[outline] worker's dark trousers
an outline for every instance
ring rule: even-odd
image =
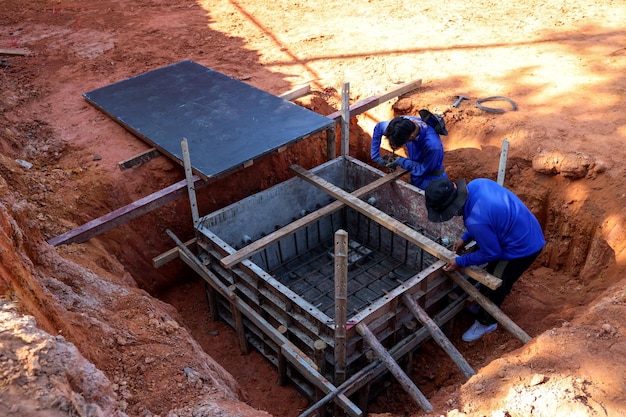
[[[502,280],[502,285],[495,290],[493,290],[481,284],[480,291],[491,301],[498,307],[502,304],[505,298],[510,292],[514,284],[521,276],[532,264],[541,252],[541,250],[533,254],[525,257],[509,260],[500,260],[491,262],[486,266],[486,271]],[[496,320],[481,307],[477,314],[477,320],[484,325],[496,324]]]

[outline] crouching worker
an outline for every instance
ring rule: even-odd
[[[373,131],[370,155],[373,161],[383,167],[391,168],[399,166],[410,172],[411,183],[422,190],[426,188],[429,182],[437,178],[447,178],[443,165],[444,151],[441,139],[435,128],[429,125],[419,117],[413,116],[400,116],[388,121],[382,121],[377,123]],[[387,158],[381,158],[380,151],[382,136],[387,137],[390,145],[394,151],[405,146],[408,158],[394,156]]]
[[[456,216],[462,216],[466,231],[453,245],[454,252],[459,253],[470,241],[475,240],[478,250],[458,256],[443,268],[447,271],[453,271],[467,266],[487,264],[486,271],[502,280],[501,286],[494,290],[482,285],[480,291],[491,301],[499,307],[510,292],[514,284],[536,259],[545,245],[545,240],[539,222],[533,214],[516,195],[504,187],[489,179],[476,179],[466,184],[465,179],[453,182],[447,179],[439,179],[431,182],[425,191],[425,200],[429,220],[433,222],[445,222]],[[463,334],[462,339],[467,342],[477,340],[485,334],[497,329],[497,321],[481,307],[476,313],[476,322]]]

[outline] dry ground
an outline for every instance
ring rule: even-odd
[[[502,329],[470,345],[458,339],[470,319],[462,317],[451,331],[453,340],[479,374],[467,382],[435,346],[425,343],[411,376],[435,406],[434,416],[618,416],[626,414],[625,276],[624,187],[626,68],[626,5],[623,1],[593,0],[492,2],[486,0],[433,2],[368,1],[134,0],[13,0],[0,7],[0,49],[19,49],[27,55],[0,55],[0,205],[2,261],[0,286],[3,296],[0,338],[0,414],[19,416],[176,416],[251,415],[298,416],[308,405],[291,387],[278,387],[273,368],[257,354],[241,355],[229,327],[208,317],[201,283],[177,262],[155,271],[150,260],[174,245],[164,231],[168,227],[184,239],[193,236],[188,202],[180,200],[84,243],[51,247],[46,240],[185,178],[181,167],[161,157],[133,170],[121,172],[116,165],[149,147],[82,99],[82,93],[188,58],[276,95],[308,83],[314,92],[298,102],[325,115],[339,108],[341,85],[349,81],[351,103],[382,93],[410,80],[423,79],[421,88],[351,121],[351,154],[367,161],[368,134],[376,121],[398,114],[414,114],[424,106],[445,115],[450,135],[444,138],[447,171],[454,178],[496,177],[500,147],[505,137],[511,142],[505,184],[518,194],[540,219],[548,244],[537,263],[518,283],[502,309],[534,338],[525,347]],[[216,184],[199,197],[201,212],[207,213],[285,179],[292,162],[314,167],[324,155],[319,141],[311,140]],[[391,417],[425,415],[394,383],[369,411]],[[519,109],[493,115],[475,107],[476,98],[507,95]],[[457,108],[450,107],[459,93],[471,97]],[[33,164],[29,169],[15,160]]]

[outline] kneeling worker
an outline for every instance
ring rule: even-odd
[[[441,139],[435,128],[429,125],[419,117],[413,116],[400,116],[388,121],[384,121],[377,123],[373,131],[370,155],[373,161],[384,167],[390,168],[399,166],[410,172],[411,183],[424,191],[429,182],[437,178],[447,178],[444,168],[444,151]],[[394,156],[388,159],[381,158],[380,151],[382,136],[386,136],[390,145],[394,151],[405,146],[408,158]],[[444,125],[439,128],[446,133]]]

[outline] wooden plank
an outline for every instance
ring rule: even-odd
[[[532,338],[525,332],[493,303],[463,277],[457,270],[453,272],[448,274],[465,292],[477,302],[493,317],[524,344],[528,343]]]
[[[163,155],[160,151],[154,148],[151,148],[133,157],[118,163],[118,166],[121,171],[124,171],[129,169],[143,164],[159,156]]]
[[[310,92],[310,84],[309,86],[308,84],[303,86],[297,87],[293,89],[279,95],[279,97],[285,100],[290,101],[302,97]]]
[[[504,138],[502,145],[499,165],[497,177],[497,183],[503,187],[506,171],[506,167],[508,155],[509,143],[508,139]]]
[[[151,211],[183,196],[187,191],[187,180],[185,179],[118,209],[105,215],[86,223],[79,227],[55,237],[47,241],[51,246],[57,246],[61,244],[80,243],[84,242],[90,239]],[[196,190],[210,183],[203,181],[200,177],[193,175],[194,185]]]
[[[179,252],[180,252],[178,247],[175,247],[153,258],[153,265],[156,269],[171,261],[175,259],[179,258]],[[192,246],[196,245],[197,239],[193,238],[184,243],[187,248],[191,248]]]
[[[28,55],[29,52],[27,50],[19,48],[0,48],[0,54],[9,55],[19,55],[23,56]]]
[[[277,241],[338,210],[345,206],[343,202],[335,201],[327,205],[298,219],[284,227],[277,230],[257,240],[237,251],[221,259],[221,263],[224,267],[231,268],[236,264],[260,251],[264,248]],[[356,198],[360,197],[375,190],[381,186],[405,174],[407,171],[398,168],[397,170],[384,176],[353,192],[352,195]]]
[[[350,106],[350,116],[351,118],[363,113],[391,99],[416,89],[422,84],[422,80],[419,79],[414,81],[408,82],[379,96],[372,96],[362,100]],[[339,110],[327,116],[327,117],[339,122],[343,116],[342,110]]]
[[[420,306],[416,302],[409,294],[405,294],[402,299],[407,307],[424,326],[433,338],[451,358],[467,378],[471,378],[475,373],[475,372],[462,355],[455,347],[436,324]]]
[[[425,411],[432,411],[433,407],[432,406],[424,395],[415,385],[399,366],[388,352],[384,348],[375,336],[369,329],[365,323],[361,322],[357,324],[356,328],[366,342],[370,346],[403,388],[420,407]]]
[[[413,229],[378,209],[355,197],[349,193],[329,182],[297,165],[292,165],[290,168],[306,181],[324,190],[333,197],[375,221],[391,231],[415,244],[429,253],[447,262],[451,262],[456,257],[455,253],[431,240]],[[498,288],[501,284],[501,280],[483,270],[476,267],[463,268],[467,274],[492,289]]]

